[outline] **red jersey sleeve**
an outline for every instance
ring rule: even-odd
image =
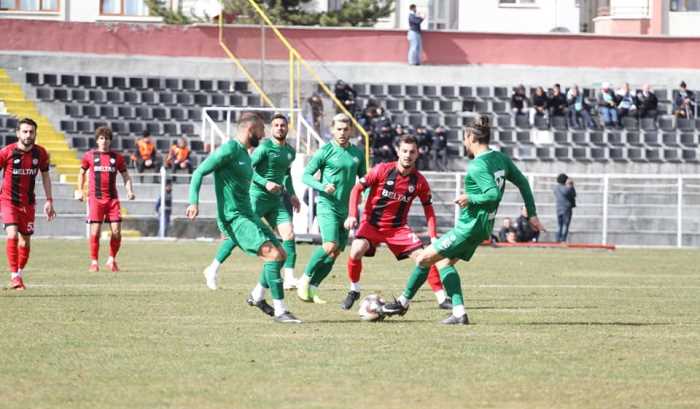
[[[421,178],[418,184],[417,190],[418,192],[418,197],[420,198],[422,206],[432,205],[432,196],[430,188],[428,182],[421,174]]]
[[[90,167],[91,165],[92,151],[87,151],[83,156],[81,162],[81,167],[82,169],[87,171]]]
[[[47,172],[49,171],[50,161],[50,157],[46,149],[42,148],[40,149],[39,160],[39,170],[42,172]]]
[[[118,153],[116,156],[116,167],[118,172],[121,173],[127,171],[126,161],[125,160],[123,155]]]

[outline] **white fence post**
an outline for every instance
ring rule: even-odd
[[[608,218],[609,184],[609,176],[604,174],[603,179],[603,214],[602,237],[602,244],[607,244],[608,232]]]
[[[460,179],[460,175],[459,173],[455,173],[455,198],[456,198],[461,194]],[[455,204],[454,211],[454,224],[456,225],[458,221],[460,213],[460,209],[459,205]]]
[[[166,170],[164,166],[162,166],[159,173],[160,175],[160,197],[159,220],[159,237],[164,239],[165,235],[165,225],[166,197],[165,199],[166,191]]]
[[[677,247],[683,247],[683,240],[682,236],[683,232],[682,228],[683,224],[683,213],[682,209],[683,205],[683,177],[679,176],[678,180],[677,197]]]

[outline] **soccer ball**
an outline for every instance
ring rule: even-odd
[[[373,294],[366,297],[361,301],[358,312],[361,320],[365,321],[374,322],[383,320],[385,316],[382,313],[381,309],[385,302],[381,297],[375,294]]]

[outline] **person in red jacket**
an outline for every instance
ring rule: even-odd
[[[3,176],[2,189],[0,196],[0,206],[2,210],[2,218],[7,236],[6,243],[6,255],[11,274],[10,289],[19,290],[25,290],[25,285],[22,276],[22,271],[28,262],[30,250],[30,238],[34,231],[35,211],[35,179],[40,171],[46,199],[43,210],[48,220],[53,220],[56,214],[53,207],[51,183],[49,173],[49,156],[46,150],[35,143],[38,128],[36,122],[30,118],[22,118],[18,123],[16,132],[17,142],[6,146],[0,152],[0,168]]]
[[[116,261],[116,256],[119,250],[121,242],[121,210],[116,185],[117,173],[120,173],[123,179],[129,200],[133,200],[135,196],[133,192],[132,181],[129,175],[124,157],[120,154],[111,150],[112,130],[106,127],[99,127],[96,131],[96,142],[97,148],[87,152],[82,158],[81,167],[78,177],[78,190],[76,196],[78,200],[84,200],[83,193],[84,185],[89,171],[88,212],[88,222],[90,226],[89,244],[91,262],[88,271],[95,272],[99,271],[98,257],[101,226],[103,222],[109,223],[111,228],[110,253],[106,266],[114,272],[118,272],[119,268]]]

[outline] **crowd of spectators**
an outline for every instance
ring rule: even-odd
[[[185,172],[190,175],[193,170],[193,163],[190,150],[187,139],[183,137],[179,138],[176,143],[172,144],[168,151],[165,155],[158,151],[156,146],[152,139],[149,131],[144,131],[141,138],[137,139],[136,144],[136,150],[130,154],[130,159],[136,170],[140,174],[147,172],[158,172],[162,164],[172,173]],[[140,181],[143,182],[144,178],[141,174]]]
[[[623,118],[630,117],[638,120],[645,118],[656,120],[659,113],[659,100],[647,83],[641,89],[633,90],[627,82],[615,90],[609,82],[604,82],[594,98],[589,95],[584,95],[578,85],[574,84],[565,93],[559,84],[555,84],[548,92],[541,86],[534,89],[530,98],[527,97],[525,88],[522,84],[514,89],[510,99],[511,111],[514,116],[528,115],[530,125],[535,126],[540,123],[549,126],[553,117],[565,117],[570,128],[579,129],[585,128],[596,129],[603,127],[612,128],[622,128]],[[686,82],[681,82],[679,91],[675,92],[673,98],[673,114],[679,118],[694,118],[696,114],[696,104],[694,92],[688,90]],[[538,117],[544,121],[539,122]]]

